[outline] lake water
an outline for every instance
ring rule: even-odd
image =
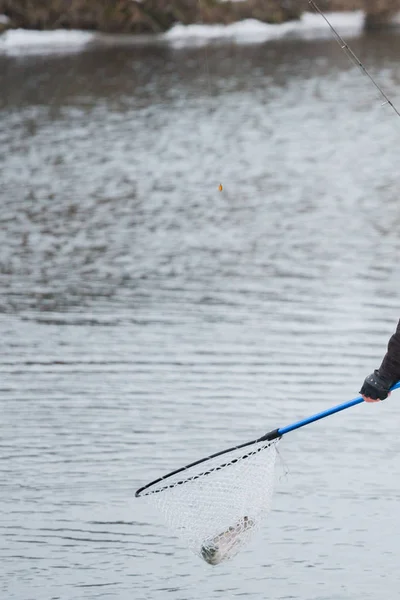
[[[232,562],[213,568],[189,553],[146,502],[134,498],[135,490],[152,479],[186,463],[357,396],[362,381],[379,363],[399,317],[400,225],[398,152],[400,121],[334,41],[285,39],[254,45],[222,44],[197,48],[162,46],[91,48],[74,55],[0,56],[0,449],[0,597],[5,600],[105,599],[132,600],[226,600],[230,599],[367,600],[396,596],[400,585],[400,485],[399,392],[380,405],[361,405],[288,435],[281,442],[273,509],[256,540]],[[350,44],[395,104],[400,105],[399,35],[387,33],[356,37]]]

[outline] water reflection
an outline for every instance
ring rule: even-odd
[[[98,49],[71,56],[0,58],[2,77],[0,135],[0,226],[1,452],[2,493],[0,499],[2,529],[0,587],[7,600],[32,597],[165,599],[259,597],[267,592],[278,598],[347,598],[349,592],[366,600],[385,590],[397,590],[398,478],[397,403],[393,400],[379,407],[361,407],[282,444],[282,454],[292,473],[278,486],[274,513],[258,542],[235,563],[214,571],[195,562],[149,510],[133,498],[134,489],[163,472],[356,395],[363,375],[376,365],[398,317],[397,287],[398,216],[397,122],[390,111],[380,107],[373,90],[332,41],[285,41],[251,47],[219,46],[208,48],[209,78],[204,68],[204,50],[159,47]],[[361,37],[351,44],[395,102],[399,96],[397,77],[398,36]]]

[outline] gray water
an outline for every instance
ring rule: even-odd
[[[253,544],[230,563],[213,568],[191,555],[169,531],[151,507],[133,496],[138,487],[173,468],[357,396],[362,380],[380,361],[399,317],[400,225],[398,152],[400,121],[332,40],[284,40],[253,46],[216,45],[206,49],[156,47],[94,48],[75,55],[0,57],[0,310],[0,460],[0,596],[2,600],[99,599],[159,600],[250,599],[365,600],[398,596],[400,540],[400,409],[397,394],[380,405],[362,405],[286,436],[281,442],[273,510]],[[352,40],[352,46],[395,103],[400,104],[400,37],[386,33]]]

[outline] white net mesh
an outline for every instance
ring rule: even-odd
[[[234,450],[191,467],[172,476],[168,477],[144,490],[141,495],[154,504],[163,515],[168,525],[176,535],[183,539],[189,548],[210,564],[217,564],[233,557],[250,539],[270,508],[274,484],[274,471],[278,439],[271,442],[258,442],[246,448]]]

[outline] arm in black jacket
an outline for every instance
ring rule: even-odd
[[[379,368],[366,378],[360,391],[361,395],[365,398],[373,400],[382,400],[387,398],[390,389],[394,384],[400,380],[400,320],[399,322],[396,331],[391,337],[389,341],[386,353]]]

